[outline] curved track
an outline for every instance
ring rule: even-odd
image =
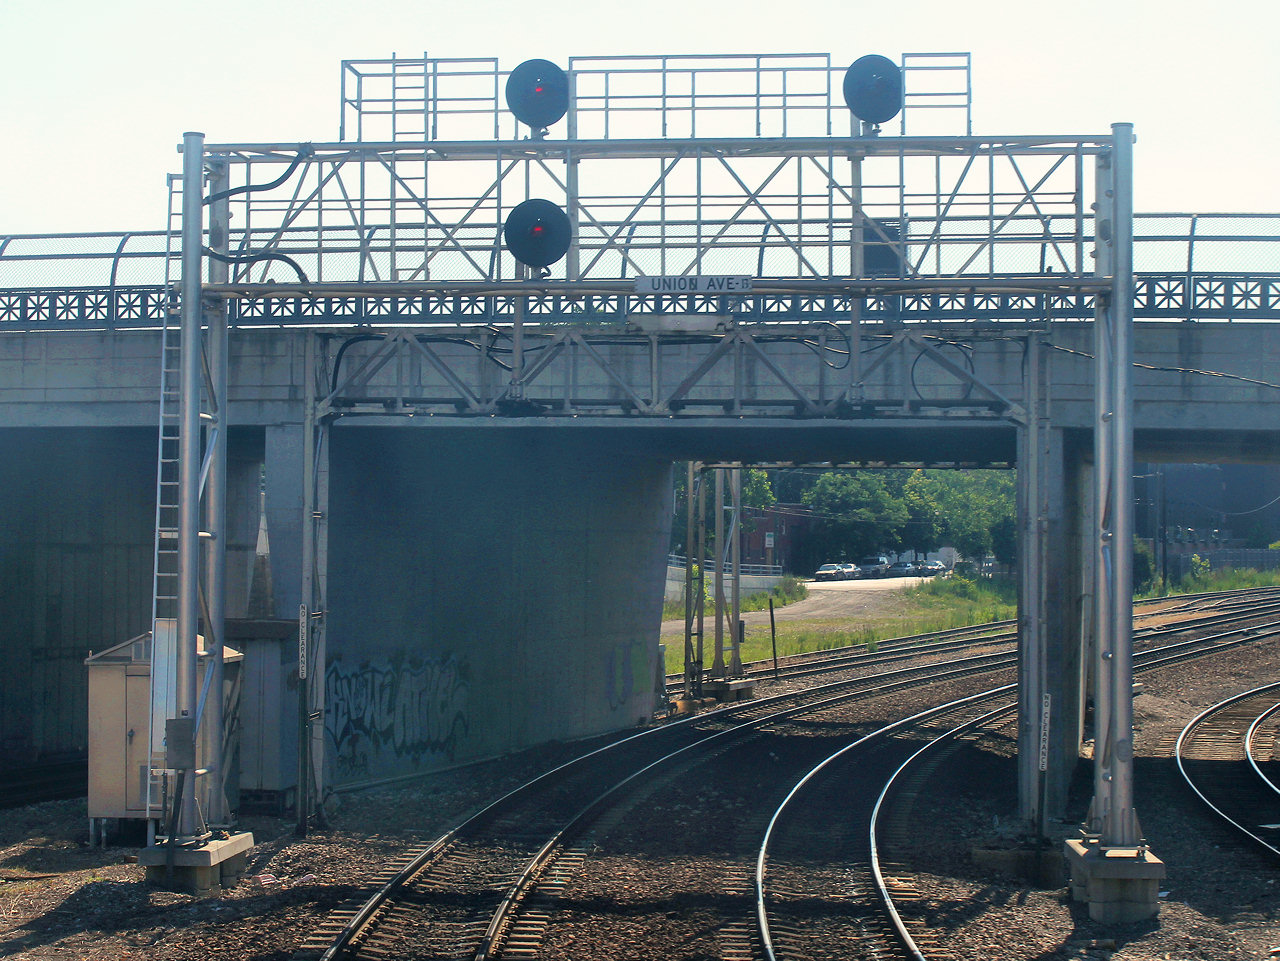
[[[1256,755],[1261,746],[1259,733],[1280,708],[1280,682],[1244,692],[1215,705],[1194,718],[1180,734],[1175,749],[1178,769],[1193,792],[1213,813],[1253,843],[1280,856],[1280,793],[1261,767],[1270,760],[1260,761]]]
[[[493,804],[418,855],[360,907],[319,929],[298,958],[423,957],[541,957],[644,958],[699,953],[730,959],[770,958],[779,944],[790,957],[914,957],[918,951],[892,905],[911,893],[909,879],[877,864],[874,825],[886,801],[866,802],[835,769],[854,770],[859,786],[888,781],[925,744],[1008,698],[1014,655],[1004,651],[944,660],[928,645],[914,650],[936,660],[743,703],[639,733],[557,768]],[[1179,605],[1195,636],[1135,655],[1135,670],[1253,642],[1261,636],[1256,625],[1229,624],[1202,609],[1207,600]],[[796,819],[770,813],[825,781],[818,769],[830,769],[828,812]],[[1165,625],[1148,642],[1179,630]],[[867,951],[853,956],[850,937]],[[944,722],[943,710],[963,716]],[[781,845],[768,854],[769,837]],[[919,710],[932,701],[940,711]],[[853,856],[859,846],[872,856]]]
[[[906,957],[923,961],[934,940],[916,912],[900,912],[897,902],[916,903],[909,870],[882,860],[880,837],[907,830],[900,813],[912,806],[944,748],[972,730],[1007,731],[1016,721],[1016,692],[1012,687],[993,690],[927,711],[882,729],[826,758],[799,781],[775,814],[760,849],[757,874],[758,916],[766,958],[823,956],[824,945],[857,939],[870,943],[869,957]],[[1278,634],[1251,629],[1246,633],[1233,631],[1148,649],[1135,655],[1134,673],[1164,668]],[[900,757],[900,763],[888,773],[878,797],[849,798],[848,784],[872,780],[890,757]],[[839,851],[833,851],[834,838],[822,827],[838,819],[855,822],[865,834],[840,838]],[[832,906],[826,916],[812,917],[813,904]],[[880,758],[873,766],[867,749],[875,739]],[[784,823],[793,837],[780,839]],[[833,859],[840,871],[823,869]],[[1202,617],[1190,621],[1203,628]],[[890,810],[899,816],[891,824]]]

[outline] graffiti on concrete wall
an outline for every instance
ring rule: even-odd
[[[640,640],[618,642],[609,648],[606,670],[607,699],[611,709],[622,708],[634,697],[651,691],[653,682],[648,646]]]
[[[432,753],[452,759],[469,729],[468,708],[469,682],[465,665],[452,656],[430,661],[404,656],[381,658],[350,669],[337,660],[331,661],[326,672],[326,731],[336,752],[339,771],[346,774],[368,773],[370,755],[390,756],[402,760],[416,761]]]

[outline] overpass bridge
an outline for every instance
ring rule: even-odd
[[[522,124],[499,101],[505,73],[492,61],[391,60],[343,64],[343,130],[335,143],[210,145],[188,133],[182,175],[171,178],[170,225],[152,234],[0,238],[0,417],[15,568],[6,579],[17,646],[38,635],[51,652],[93,635],[103,645],[153,629],[151,772],[165,769],[156,720],[197,712],[192,668],[197,630],[217,639],[250,608],[258,484],[265,484],[275,616],[298,621],[302,653],[293,653],[303,736],[297,781],[314,804],[326,786],[398,776],[543,741],[619,728],[649,716],[670,514],[670,466],[675,460],[1017,467],[1019,477],[1023,637],[1020,812],[1033,826],[1061,808],[1079,746],[1088,662],[1096,660],[1104,743],[1098,829],[1119,846],[1137,842],[1126,789],[1128,684],[1122,672],[1129,621],[1127,558],[1108,545],[1130,541],[1132,459],[1271,461],[1280,449],[1272,406],[1280,389],[1274,217],[1131,213],[1131,128],[1093,137],[976,137],[969,126],[967,57],[903,56],[899,130],[862,120],[839,104],[839,73],[825,57],[579,59],[569,64],[564,133]],[[509,211],[527,197],[552,198],[570,226],[562,264],[530,269],[503,242]],[[1047,723],[1050,762],[1034,762]],[[21,712],[6,696],[6,723]]]

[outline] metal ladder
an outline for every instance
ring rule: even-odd
[[[163,742],[164,719],[173,714],[168,699],[172,685],[167,682],[178,615],[180,567],[179,541],[181,362],[181,316],[180,312],[182,176],[170,175],[165,257],[164,300],[161,335],[160,395],[159,402],[151,642],[150,702],[148,731],[149,769],[145,780],[147,819],[157,818],[165,807],[167,786],[163,774],[166,764]]]
[[[169,208],[165,263],[165,301],[161,334],[161,355],[154,564],[152,620],[154,630],[156,619],[176,619],[178,615],[179,454],[181,374],[180,258],[182,178],[173,174],[169,179]]]

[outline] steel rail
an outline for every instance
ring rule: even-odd
[[[886,681],[878,685],[820,697],[747,720],[733,727],[707,735],[644,766],[644,772],[690,749],[704,746],[726,735],[736,734],[855,699],[891,692],[926,682],[947,680],[1013,665],[1012,655],[984,655],[927,666],[931,669],[945,667],[950,669],[922,677],[920,668],[901,670],[850,681],[841,681],[800,692],[779,695],[639,732],[570,760],[503,795],[441,837],[413,859],[358,908],[320,957],[320,961],[336,961],[346,955],[356,938],[368,927],[396,894],[439,857],[455,841],[499,815],[523,795],[549,783],[568,770],[639,739],[653,736],[709,719],[718,720],[749,714],[815,691],[821,695],[867,681]],[[486,931],[487,939],[497,932],[532,884],[532,873],[545,864],[559,840],[568,834],[567,825],[545,844],[504,896]],[[578,823],[623,784],[635,779],[634,773],[593,799],[572,820]],[[484,951],[492,950],[492,939],[481,946]]]
[[[1280,681],[1246,691],[1226,699],[1200,713],[1181,730],[1175,745],[1175,759],[1179,772],[1190,789],[1205,805],[1221,819],[1261,847],[1276,855],[1280,855],[1280,848],[1250,830],[1214,803],[1197,784],[1184,762],[1184,749],[1202,724],[1230,706],[1272,691],[1280,691]],[[1273,636],[1280,636],[1280,627],[1273,632]]]
[[[716,732],[657,759],[608,788],[582,808],[535,856],[506,894],[490,923],[481,946],[475,953],[475,961],[489,961],[500,947],[499,935],[509,924],[523,899],[536,883],[537,877],[554,856],[562,840],[570,836],[621,788],[690,751],[703,749],[722,738],[740,737],[744,732],[813,712],[848,700],[886,693],[915,685],[924,680],[933,683],[973,674],[973,668],[961,668],[925,678],[912,678],[894,681],[873,689],[850,692],[789,708],[749,720],[739,725]],[[924,713],[886,727],[876,734],[897,729],[932,713]],[[977,670],[992,670],[1010,664],[1006,657],[997,663],[985,665]],[[967,660],[982,661],[993,659],[994,655],[981,655]],[[1017,686],[1012,684],[994,690],[1000,693]],[[856,745],[874,738],[874,734],[860,739]],[[976,697],[993,696],[991,692]]]
[[[642,731],[602,746],[555,767],[502,796],[433,842],[360,906],[320,957],[324,961],[333,961],[344,956],[356,938],[376,919],[395,894],[445,853],[448,846],[497,816],[527,793],[552,783],[571,769],[638,740],[712,721],[748,718],[732,728],[708,734],[644,766],[644,770],[695,747],[704,746],[725,735],[742,732],[855,699],[907,688],[921,683],[952,679],[1013,665],[1013,654],[988,654],[834,682],[800,692],[792,692],[740,704]],[[1210,653],[1256,640],[1256,632],[1243,629],[1220,635],[1183,642],[1135,655],[1153,666]],[[498,908],[509,916],[532,885],[531,863],[507,892]],[[551,856],[558,841],[568,834],[564,827],[540,851],[542,861]],[[774,712],[774,707],[800,697],[810,699]],[[499,933],[504,923],[494,919],[488,928]],[[616,784],[595,800],[602,800],[621,786]],[[583,809],[584,818],[595,802]]]
[[[915,961],[927,961],[916,943],[896,907],[881,869],[877,836],[877,827],[881,813],[889,796],[896,790],[897,779],[923,755],[943,743],[1017,709],[1016,701],[972,719],[945,733],[919,748],[889,777],[874,806],[869,830],[872,870],[879,896],[894,928],[907,951]]]
[[[790,662],[775,673],[770,658],[747,663],[744,677],[762,679],[790,679],[850,669],[863,664],[877,664],[940,652],[959,650],[971,645],[1007,643],[1016,639],[1016,632],[980,633],[1017,624],[1011,620],[889,639],[879,643],[875,652],[867,651],[864,644],[807,655],[788,655]],[[1242,592],[1216,592],[1184,596],[1192,600],[1177,607],[1135,614],[1135,620],[1165,616],[1202,609],[1191,605],[1204,601],[1240,600],[1250,606],[1239,612],[1216,610],[1201,617],[1187,618],[1167,627],[1139,628],[1134,637],[1150,638],[1191,629],[1251,619],[1280,611],[1280,599],[1259,609],[1259,599],[1267,600],[1280,594],[1280,588],[1251,589],[1247,598],[1233,596]],[[683,674],[666,675],[668,692],[678,689],[683,682]]]
[[[757,923],[762,945],[769,961],[777,961],[768,919],[765,890],[765,877],[769,845],[773,837],[774,830],[792,800],[817,776],[827,767],[851,752],[882,741],[900,730],[950,712],[961,706],[992,698],[1016,689],[1017,684],[1009,684],[938,706],[885,726],[860,738],[831,755],[808,772],[793,788],[775,811],[764,834],[757,859],[755,882],[756,886]],[[874,859],[875,850],[873,842],[873,869],[878,883],[882,883],[882,877]]]
[[[1245,737],[1245,752],[1247,760],[1261,781],[1276,793],[1280,795],[1280,788],[1261,768],[1254,753],[1254,741],[1259,728],[1270,718],[1280,711],[1280,700],[1277,703],[1265,711],[1251,723]]]
[[[1011,632],[980,634],[981,629],[1014,622],[994,622],[990,624],[891,639],[877,643],[876,650],[872,651],[862,644],[807,654],[787,655],[788,664],[781,665],[776,676],[770,659],[746,662],[742,676],[749,679],[797,678],[847,669],[862,665],[888,663],[909,658],[962,649],[971,644],[1008,642],[1016,636]],[[684,674],[665,674],[668,692],[680,689]]]
[[[908,725],[943,715],[957,708],[1015,690],[1017,685],[1007,685],[941,705],[874,732],[836,752],[816,766],[796,784],[770,822],[757,863],[757,913],[761,939],[770,961],[777,961],[768,927],[765,887],[765,868],[773,829],[783,810],[820,771],[854,749],[867,746],[881,734],[886,737]],[[895,779],[929,750],[959,734],[1017,708],[1016,701],[939,736],[912,754],[888,780],[873,809],[870,831],[870,849],[872,853],[872,871],[887,916],[913,959],[924,961],[924,956],[911,937],[894,904],[879,864],[879,850],[876,838],[876,822]],[[1247,630],[1188,640],[1134,654],[1135,670],[1144,672],[1215,653],[1260,639],[1257,631]],[[1280,630],[1261,637],[1280,636]]]

